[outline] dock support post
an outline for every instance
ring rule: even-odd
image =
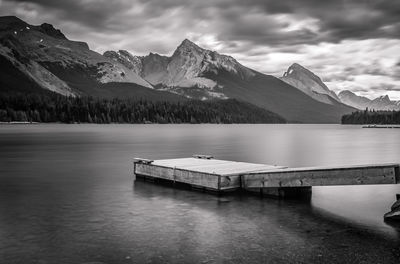
[[[260,197],[264,197],[264,182],[262,182],[262,189],[261,187],[259,191],[260,193]]]
[[[133,162],[133,176],[135,177],[134,180],[136,180],[136,162]]]
[[[173,170],[173,184],[175,187],[176,183],[176,167],[174,167]]]
[[[218,196],[220,196],[221,192],[221,175],[218,175],[218,189],[217,193],[218,191]]]

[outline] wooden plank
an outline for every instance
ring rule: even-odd
[[[170,167],[207,173],[223,175],[236,175],[247,172],[263,171],[267,171],[272,169],[287,168],[283,166],[277,166],[261,164],[221,160],[211,159],[213,160],[190,158],[184,158],[182,159],[177,159],[157,160],[152,163],[155,165]]]
[[[277,169],[277,167],[268,165],[249,164],[243,163],[239,163],[229,162],[231,163],[219,164],[209,164],[205,165],[187,166],[178,166],[175,168],[180,168],[195,171],[214,174],[223,175],[238,175],[242,173],[247,173],[259,171],[267,171],[273,169]]]
[[[221,160],[215,160],[213,159],[209,160],[205,159],[187,158],[183,158],[179,159],[171,159],[159,160],[155,160],[153,164],[162,166],[171,167],[188,168],[192,166],[205,165],[215,165],[220,164],[229,163],[229,161]]]
[[[243,184],[245,188],[285,187],[318,186],[341,185],[353,185],[376,184],[395,184],[399,182],[398,170],[399,166],[398,164],[385,164],[383,165],[367,165],[336,167],[331,167],[295,168],[291,168],[259,173],[251,173],[243,175]]]
[[[218,175],[198,172],[180,169],[168,167],[161,166],[157,166],[152,164],[147,164],[137,163],[135,166],[135,174],[157,178],[163,179],[195,185],[206,187],[213,189],[218,189]]]

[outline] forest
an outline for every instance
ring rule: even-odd
[[[103,99],[91,97],[67,97],[53,93],[45,94],[28,94],[18,93],[8,94],[4,93],[0,95],[0,122],[36,122],[47,123],[51,122],[72,123],[97,123],[101,124],[110,123],[286,123],[285,119],[276,114],[250,104],[233,99],[204,101],[194,100],[186,100],[179,102],[171,102],[165,101],[155,102],[138,99]]]
[[[368,108],[366,109],[367,110],[354,112],[350,114],[342,116],[342,124],[400,124],[400,111],[382,111],[368,110]]]

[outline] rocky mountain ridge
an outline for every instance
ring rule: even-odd
[[[222,87],[210,79],[205,77],[205,73],[212,73],[217,74],[221,70],[233,73],[243,79],[248,79],[255,75],[254,71],[242,65],[233,58],[229,56],[220,54],[217,52],[204,49],[187,39],[186,39],[176,48],[171,57],[163,56],[155,53],[151,53],[146,56],[135,56],[125,50],[113,51],[106,51],[103,55],[121,63],[130,68],[143,78],[153,85],[163,89],[185,95],[186,91],[182,88],[188,88],[195,87],[203,89],[203,94],[201,99],[216,98],[227,98],[221,91]]]
[[[87,43],[68,40],[61,31],[46,23],[39,26],[30,25],[16,17],[0,17],[0,56],[11,62],[13,66],[23,72],[31,79],[44,88],[64,95],[75,96],[79,95],[83,92],[74,87],[74,81],[65,77],[73,73],[84,79],[88,82],[107,83],[112,82],[128,82],[137,84],[145,87],[152,88],[150,84],[135,73],[127,68],[123,65],[115,62],[89,49]]]
[[[339,92],[339,97],[343,103],[354,107],[360,110],[364,110],[367,108],[373,110],[371,109],[378,110],[394,110],[399,111],[400,109],[400,101],[391,101],[388,95],[381,96],[376,98],[372,100],[366,97],[356,95],[356,94],[350,91],[346,90]]]

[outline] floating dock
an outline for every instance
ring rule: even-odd
[[[400,182],[399,164],[386,164],[347,166],[329,167],[318,167],[290,168],[283,166],[261,164],[231,161],[214,159],[213,157],[205,155],[194,155],[193,157],[187,158],[156,160],[141,159],[139,158],[134,159],[134,173],[137,177],[166,180],[175,183],[184,183],[196,187],[220,192],[229,191],[240,189],[251,190],[258,190],[263,189],[271,194],[277,189],[296,190],[293,188],[302,188],[316,186],[343,185],[386,184],[396,184]]]
[[[188,185],[195,189],[215,191],[219,193],[237,190],[243,190],[253,192],[258,192],[262,195],[281,197],[310,197],[312,186],[359,185],[396,184],[400,183],[400,164],[392,164],[361,165],[351,166],[317,167],[289,168],[285,166],[270,165],[222,160],[218,160],[209,155],[195,155],[189,158],[154,160],[134,158],[134,173],[136,178],[149,179],[153,181],[166,181],[174,184],[178,183]],[[391,211],[384,215],[385,220],[400,220],[400,194]]]

